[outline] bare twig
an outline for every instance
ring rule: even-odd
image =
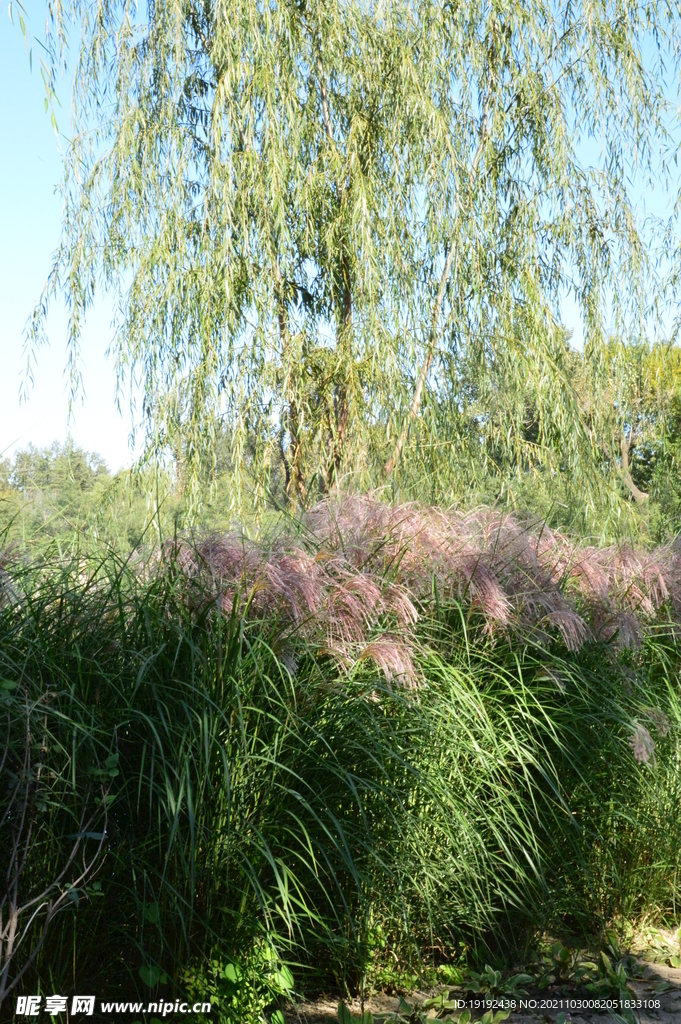
[[[31,720],[43,696],[32,707],[26,694],[26,722],[23,757],[11,797],[0,824],[9,825],[11,834],[10,855],[5,878],[4,891],[0,897],[0,1005],[35,961],[45,942],[51,921],[66,904],[73,891],[84,885],[99,868],[108,825],[107,788],[102,785],[100,798],[89,814],[90,790],[86,793],[76,835],[70,850],[58,873],[35,895],[21,899],[21,881],[32,849],[35,843],[36,799],[42,764],[34,771],[31,761]],[[44,915],[40,932],[19,969],[10,981],[10,971],[20,949],[28,938],[41,914]],[[86,857],[84,840],[104,814],[103,827],[96,850],[90,857]],[[3,769],[11,755],[11,715],[8,714],[7,742],[0,765]],[[82,867],[75,878],[69,876],[81,849],[83,854]],[[44,736],[41,751],[47,753],[47,740]]]

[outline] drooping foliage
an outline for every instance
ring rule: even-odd
[[[559,309],[566,289],[576,296],[586,328],[584,375],[591,399],[600,393],[606,321],[623,330],[641,326],[657,282],[646,233],[633,204],[628,174],[655,175],[664,188],[664,163],[658,159],[668,137],[668,81],[676,69],[680,18],[671,5],[598,0],[557,6],[545,0],[464,4],[425,0],[263,3],[247,0],[88,4],[52,5],[53,53],[66,53],[63,28],[70,19],[77,30],[74,125],[65,163],[63,235],[47,290],[32,322],[29,345],[39,343],[48,297],[62,289],[70,305],[69,351],[72,383],[78,387],[81,324],[98,284],[119,296],[119,320],[113,347],[120,380],[140,375],[151,450],[174,452],[186,492],[197,498],[202,465],[212,458],[217,422],[228,427],[236,470],[236,498],[246,465],[263,491],[274,462],[283,466],[287,491],[302,501],[346,475],[375,483],[416,463],[438,476],[449,496],[482,470],[498,479],[530,469],[556,474],[593,495],[613,481],[602,473],[598,401],[580,402]]]

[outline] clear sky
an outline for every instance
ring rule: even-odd
[[[61,200],[54,190],[60,176],[61,161],[57,139],[44,108],[44,88],[35,51],[32,74],[19,23],[10,24],[5,0],[0,0],[0,453],[7,455],[31,442],[39,446],[66,439],[68,410],[65,374],[66,313],[56,302],[48,322],[49,347],[40,354],[33,393],[27,402],[19,403],[19,390],[23,372],[22,343],[23,329],[47,278],[60,227]],[[114,377],[112,363],[104,356],[112,335],[110,308],[100,301],[89,316],[83,338],[85,403],[75,409],[70,431],[75,442],[90,451],[99,451],[113,471],[133,461],[128,446],[129,414],[119,415],[114,404]],[[70,94],[68,82],[60,81],[57,91],[61,106],[59,128],[68,131]],[[43,13],[42,3],[27,3],[33,30],[38,36]]]

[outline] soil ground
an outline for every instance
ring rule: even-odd
[[[630,981],[631,987],[642,1002],[659,1000],[660,1007],[634,1010],[635,1020],[641,1024],[681,1024],[681,970],[660,964],[640,961],[640,978]],[[302,1002],[287,1012],[286,1016],[288,1024],[325,1024],[328,1019],[337,1021],[338,997],[322,995],[316,999]],[[553,1024],[560,1011],[560,1006],[553,1008],[512,1011],[508,1020],[509,1024]],[[399,997],[379,994],[365,1000],[364,1009],[371,1011],[377,1024],[381,1024],[385,1018],[398,1009]],[[608,1010],[595,1012],[571,1009],[564,1003],[563,1010],[568,1009],[571,1024],[606,1024],[614,1018]],[[439,993],[442,988],[409,993],[407,997],[412,1004],[418,1004]],[[653,990],[662,982],[666,982],[673,987],[657,996]],[[348,1004],[353,1012],[359,1014],[361,1002],[357,999]],[[542,999],[547,1000],[547,991],[534,994],[540,1007]],[[550,997],[560,1001],[560,994],[550,993]],[[472,1014],[475,1019],[482,1015],[482,1011]]]

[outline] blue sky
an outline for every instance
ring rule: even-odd
[[[56,136],[44,108],[44,89],[35,52],[32,72],[18,23],[11,25],[5,1],[1,0],[0,17],[0,451],[7,455],[31,442],[39,446],[66,439],[68,410],[65,369],[66,314],[56,302],[48,322],[49,347],[41,352],[33,392],[27,403],[18,401],[23,370],[22,331],[46,280],[59,237],[61,200],[54,190],[60,176],[61,160]],[[100,452],[113,471],[133,461],[128,448],[129,414],[119,415],[115,407],[113,366],[104,354],[111,338],[111,308],[100,301],[89,315],[83,339],[85,402],[76,408],[70,430],[75,442],[88,450]],[[68,131],[70,94],[67,81],[60,81],[57,90],[61,105],[59,128]],[[39,4],[29,5],[30,26],[38,36],[43,9]]]

